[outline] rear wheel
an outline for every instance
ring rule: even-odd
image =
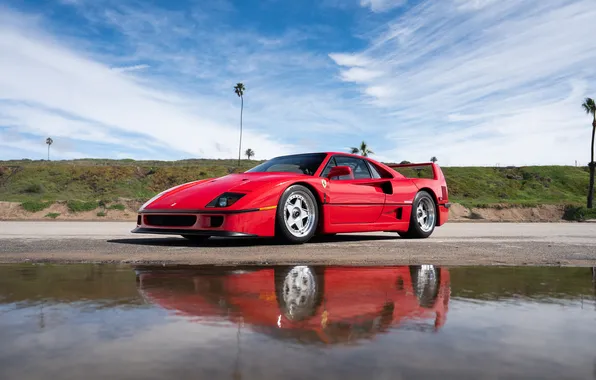
[[[315,197],[309,189],[301,185],[292,185],[282,194],[277,208],[276,219],[276,233],[277,237],[285,242],[300,244],[309,241],[315,234],[319,218],[319,212]]]
[[[415,266],[410,266],[410,270],[413,290],[415,295],[416,296],[421,307],[428,308],[433,308],[439,293],[440,279],[440,271],[433,265],[417,265]]]
[[[427,238],[432,234],[436,225],[437,217],[437,208],[433,198],[427,191],[420,191],[416,196],[412,204],[412,210],[410,219],[408,232],[400,232],[399,235],[405,238]]]
[[[210,236],[200,235],[182,235],[182,237],[186,239],[196,243],[200,243],[204,242],[210,238]]]

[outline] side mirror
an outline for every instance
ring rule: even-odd
[[[351,176],[349,177],[353,178],[353,172],[350,166],[336,166],[332,168],[331,169],[327,177],[330,179],[336,177],[347,176]]]

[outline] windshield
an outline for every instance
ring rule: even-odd
[[[327,155],[326,153],[317,153],[315,154],[301,154],[277,157],[267,161],[247,171],[248,172],[287,172],[300,174],[313,175],[321,165],[321,164]]]

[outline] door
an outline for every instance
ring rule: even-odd
[[[321,175],[325,178],[333,166],[348,166],[352,168],[353,174],[353,179],[347,176],[331,178],[328,187],[328,193],[329,215],[331,224],[367,223],[373,223],[378,220],[382,212],[384,205],[386,196],[381,187],[374,185],[383,180],[373,179],[369,168],[365,160],[354,157],[337,155],[331,158]]]

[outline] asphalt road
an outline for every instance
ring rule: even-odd
[[[214,238],[199,246],[177,236],[142,235],[129,233],[135,223],[125,222],[76,222],[72,221],[24,222],[0,221],[0,262],[102,262],[135,263],[214,264],[220,265],[241,264],[305,264],[386,265],[419,264],[454,265],[494,264],[509,265],[561,265],[596,266],[596,223],[450,223],[436,229],[431,238],[419,240],[405,240],[391,233],[346,234],[316,239],[304,245],[280,245],[269,239],[228,239]]]

